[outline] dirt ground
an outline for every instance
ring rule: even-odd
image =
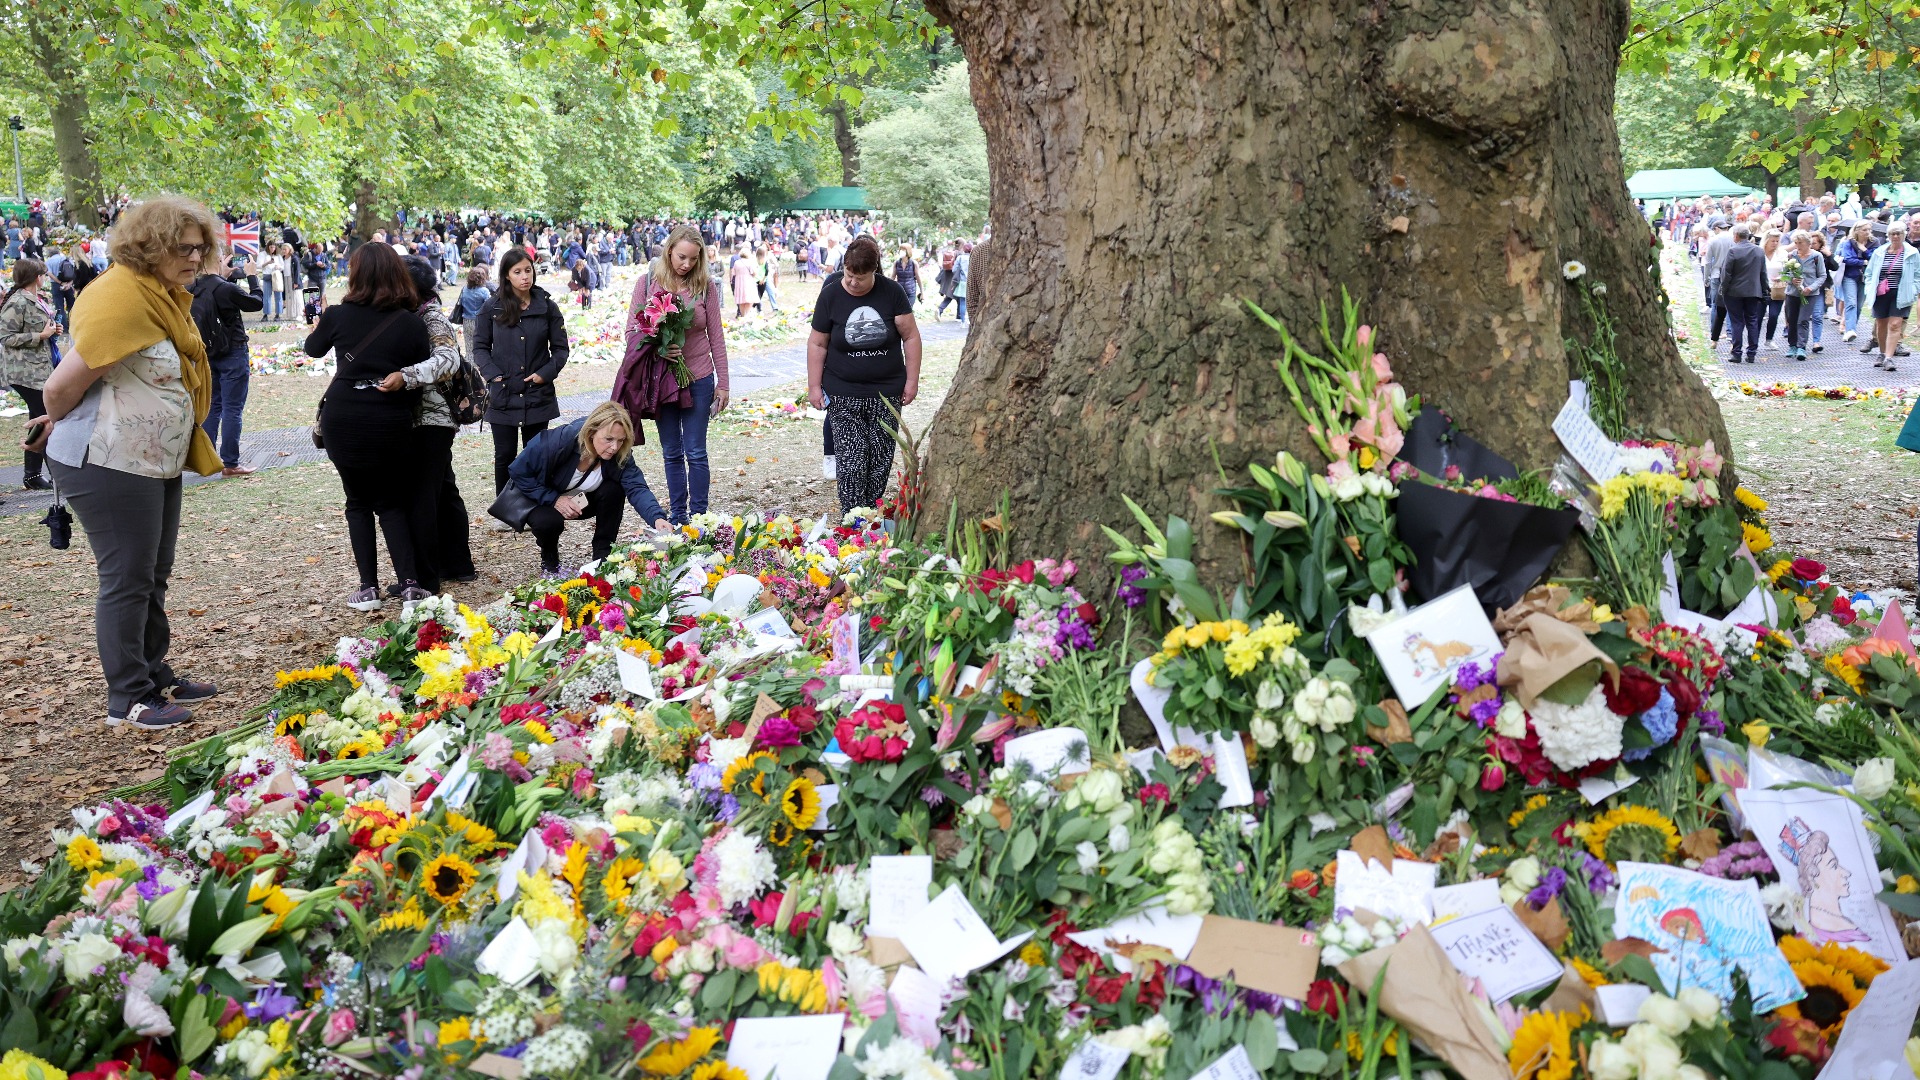
[[[63,819],[67,807],[158,775],[168,749],[229,727],[272,692],[274,672],[324,662],[341,636],[357,633],[398,610],[360,614],[343,606],[355,582],[336,475],[325,462],[284,468],[189,488],[168,604],[173,626],[172,660],[180,672],[219,683],[222,695],[196,709],[196,722],[181,732],[156,733],[104,728],[105,692],[93,640],[94,569],[83,532],[76,527],[72,549],[53,552],[36,517],[0,517],[0,659],[12,666],[15,689],[0,700],[0,889],[20,882],[19,860],[46,857],[48,828]],[[762,510],[812,516],[837,512],[836,487],[821,475],[821,423],[802,417],[753,421],[739,407],[722,417],[709,436],[715,511]],[[459,600],[482,605],[538,572],[537,552],[530,536],[490,531],[481,517],[491,497],[490,445],[484,436],[466,435],[456,443],[456,462],[473,524],[471,538],[481,580],[449,589]],[[950,384],[961,348],[957,340],[927,346],[920,397],[905,413],[915,431],[925,428]],[[656,494],[665,495],[657,439],[637,451]],[[589,558],[589,525],[570,529],[561,554],[576,563]],[[755,393],[747,404],[796,399],[805,388],[799,383]],[[585,379],[569,380],[568,393],[588,388]]]

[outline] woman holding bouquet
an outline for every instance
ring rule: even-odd
[[[725,410],[729,401],[727,355],[719,284],[711,275],[711,264],[697,227],[682,224],[672,231],[664,251],[637,283],[630,309],[629,339],[638,329],[631,321],[659,293],[671,294],[693,317],[684,343],[662,350],[662,359],[683,361],[690,377],[691,404],[661,404],[655,420],[664,460],[671,521],[677,525],[708,511],[710,478],[707,442],[709,419]]]

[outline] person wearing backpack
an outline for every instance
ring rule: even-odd
[[[250,376],[250,357],[242,313],[262,311],[263,299],[238,286],[217,270],[211,269],[197,278],[189,291],[192,295],[192,316],[205,344],[213,377],[211,406],[203,428],[218,447],[224,477],[246,476],[256,471],[240,463],[240,438]],[[230,272],[235,278],[252,276],[256,271],[250,260]]]
[[[438,292],[438,271],[429,259],[415,255],[404,259],[422,303],[414,311],[426,325],[432,349],[428,358],[399,370],[406,389],[422,391],[414,411],[409,470],[415,485],[408,504],[408,522],[413,541],[417,583],[422,590],[437,594],[446,582],[473,582],[477,577],[470,550],[467,513],[452,466],[452,445],[460,424],[457,408],[463,365],[455,329],[442,308]],[[386,589],[388,596],[398,597],[405,585],[397,581]]]

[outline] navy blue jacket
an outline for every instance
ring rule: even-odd
[[[510,478],[515,487],[539,505],[552,506],[558,501],[571,480],[580,458],[579,435],[585,423],[584,417],[564,426],[544,431],[527,444],[510,466]],[[624,466],[611,461],[601,463],[602,477],[600,490],[620,493],[648,525],[668,517],[652,493],[634,456],[629,454]]]

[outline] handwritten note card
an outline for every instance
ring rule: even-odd
[[[1849,1012],[1833,1053],[1816,1080],[1854,1080],[1859,1077],[1874,1080],[1912,1080],[1914,1074],[1905,1063],[1904,1048],[1920,1004],[1920,962],[1908,961],[1898,964],[1875,978],[1862,1001]]]
[[[956,884],[949,887],[925,907],[918,918],[898,936],[920,968],[942,983],[961,978],[1023,944],[1033,934],[1030,930],[1004,942],[997,939]]]
[[[1619,447],[1605,435],[1589,414],[1587,390],[1584,383],[1576,380],[1570,383],[1569,398],[1553,421],[1552,430],[1575,461],[1597,481],[1609,479],[1619,471]]]
[[[826,1080],[839,1053],[846,1014],[832,1014],[821,1016],[743,1018],[735,1022],[726,1057],[727,1064],[743,1071],[750,1080]]]
[[[1364,909],[1407,925],[1423,924],[1431,920],[1431,898],[1438,868],[1435,864],[1396,859],[1391,872],[1375,861],[1365,860],[1351,850],[1342,850],[1337,854],[1336,906],[1353,910]]]
[[[928,905],[928,892],[932,879],[932,857],[924,855],[875,856],[870,860],[868,933],[875,936],[899,938]]]
[[[1130,1058],[1130,1052],[1123,1048],[1109,1047],[1093,1039],[1087,1039],[1076,1048],[1063,1065],[1060,1076],[1061,1080],[1114,1080]]]
[[[1237,1045],[1193,1076],[1193,1080],[1260,1080],[1260,1074],[1253,1066],[1243,1045]]]
[[[1558,981],[1564,969],[1550,951],[1521,924],[1511,908],[1501,907],[1435,924],[1430,931],[1459,972],[1480,979],[1490,999],[1497,1003]]]
[[[491,975],[510,985],[518,986],[531,979],[537,970],[538,950],[531,929],[520,917],[516,916],[501,929],[476,960],[476,969],[484,974]]]

